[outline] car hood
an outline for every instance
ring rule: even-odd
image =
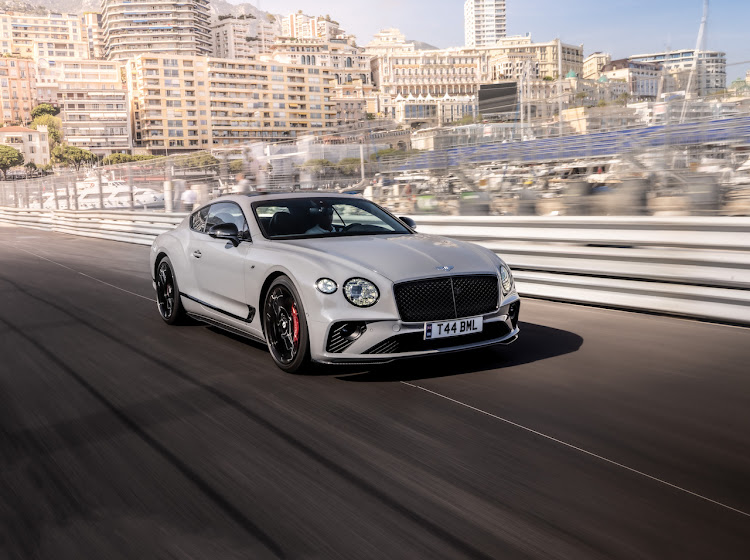
[[[284,243],[308,252],[319,252],[322,260],[326,256],[336,258],[341,261],[352,263],[373,271],[395,282],[414,278],[435,276],[449,272],[438,268],[451,267],[450,274],[475,273],[496,273],[495,258],[491,252],[476,245],[439,236],[416,234],[413,235],[382,235],[308,239],[304,240],[289,240]]]

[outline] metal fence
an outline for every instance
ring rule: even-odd
[[[362,136],[361,143],[329,144],[323,139],[303,139],[287,144],[253,144],[239,148],[165,157],[109,166],[86,168],[27,179],[0,182],[0,206],[52,210],[121,210],[178,211],[226,193],[254,190],[329,190],[359,192],[393,210],[402,213],[528,215],[618,215],[653,214],[750,215],[750,115],[731,118],[517,142],[476,144],[429,151],[391,149],[388,144],[376,144]],[[188,189],[196,194],[182,196]]]

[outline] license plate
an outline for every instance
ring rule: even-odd
[[[466,319],[427,323],[425,324],[424,339],[427,340],[459,336],[481,332],[483,329],[483,321],[482,317],[475,317]]]

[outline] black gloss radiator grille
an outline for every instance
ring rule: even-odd
[[[394,286],[394,293],[401,320],[407,322],[437,321],[482,315],[496,311],[499,304],[499,289],[497,275],[471,275],[434,278],[401,283]]]

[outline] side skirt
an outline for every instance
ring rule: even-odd
[[[204,322],[221,329],[265,345],[266,341],[262,338],[249,333],[215,319],[197,313],[187,312],[188,316],[199,321]]]
[[[255,316],[255,310],[252,306],[248,306],[248,316],[245,318],[232,314],[219,308],[202,301],[187,294],[181,291],[180,296],[188,299],[212,310],[225,315],[231,318],[248,323],[252,323]]]

